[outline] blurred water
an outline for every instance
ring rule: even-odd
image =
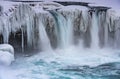
[[[101,49],[101,51],[97,52],[92,50],[86,49],[80,51],[78,50],[75,51],[74,49],[78,49],[77,48],[71,47],[70,49],[66,50],[59,50],[59,49],[54,51],[40,52],[39,54],[29,57],[25,57],[17,58],[15,62],[9,67],[0,67],[0,79],[120,79],[120,59],[115,50],[114,52],[112,51],[106,51]],[[116,53],[116,55],[112,55],[112,54]],[[83,54],[79,52],[84,52]],[[74,52],[74,54],[73,55],[73,50]]]

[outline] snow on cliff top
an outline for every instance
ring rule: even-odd
[[[92,3],[88,5],[91,6],[99,6],[110,7],[111,9],[110,8],[111,12],[113,10],[116,16],[120,16],[120,0],[85,0],[85,1],[89,1],[90,2],[91,1]]]
[[[12,3],[14,2],[4,1],[0,1],[0,5],[3,13],[3,15],[8,16],[12,14],[16,6],[16,5],[20,4],[20,2],[16,2]]]
[[[120,0],[15,0],[18,1],[44,1],[43,4],[48,3],[49,3],[49,4],[51,8],[53,8],[55,7],[51,7],[50,3],[51,4],[57,5],[55,4],[59,5],[56,3],[50,2],[53,1],[62,1],[60,2],[64,1],[63,2],[65,1],[70,2],[68,1],[79,2],[86,2],[91,3],[88,5],[93,6],[99,6],[110,7],[114,10],[116,11],[116,15],[119,15],[120,17]],[[4,9],[3,8],[4,12],[7,12],[7,9],[9,13],[9,9],[15,7],[13,5],[19,4],[21,2],[13,2],[1,0],[0,3],[1,7],[2,5]],[[70,9],[71,8],[73,7],[66,7]],[[82,7],[81,9],[84,10],[82,9],[86,9]],[[73,8],[76,7],[75,5]],[[77,7],[78,7],[78,6],[77,5]],[[36,10],[37,10],[37,9],[36,8]]]
[[[64,6],[60,9],[62,10],[71,11],[73,11],[77,9],[78,10],[87,11],[89,9],[87,7],[83,6],[70,5],[68,6]]]
[[[19,4],[21,2],[13,2],[15,3],[8,1],[0,1],[0,6],[2,6],[4,11],[5,11],[11,8],[15,5]]]

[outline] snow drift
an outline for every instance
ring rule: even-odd
[[[11,45],[7,44],[1,44],[0,47],[0,65],[10,65],[14,60],[14,49]]]

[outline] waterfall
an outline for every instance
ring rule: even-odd
[[[92,48],[99,48],[99,42],[98,29],[98,18],[96,13],[93,13],[92,20],[91,35],[91,40],[92,38],[91,47]]]
[[[106,13],[107,15],[106,11],[101,12],[103,11],[99,12],[98,14],[98,18],[99,26],[99,33],[100,43],[99,43],[101,47],[108,47],[108,40],[109,36],[108,38],[109,34],[109,30],[107,22],[107,18]]]
[[[34,20],[32,15],[27,15],[28,17],[26,19],[26,24],[27,28],[26,26],[27,34],[27,44],[30,48],[31,47],[34,45]]]
[[[68,46],[73,44],[73,37],[74,39],[73,34],[73,17],[74,19],[73,15],[72,13],[72,15],[68,15],[67,18],[67,35],[66,40],[67,44],[65,45],[69,45]]]
[[[108,40],[108,26],[107,26],[103,29],[105,29],[104,31],[105,33],[104,38],[105,44],[105,48],[107,46]]]
[[[45,29],[44,20],[42,19],[45,19],[41,16],[39,19],[39,23],[38,21],[39,27],[39,40],[41,49],[44,51],[48,50],[52,50],[49,38],[48,37]]]
[[[66,21],[66,19],[63,15],[55,11],[49,11],[53,16],[56,22],[56,27],[55,28],[57,37],[58,45],[60,48],[65,48],[71,45],[72,44],[73,34],[73,27],[72,24],[73,26],[72,22],[72,18],[70,18],[70,15],[67,19]]]
[[[95,48],[104,47],[108,46],[111,47],[115,46],[113,45],[114,43],[116,47],[120,47],[120,45],[119,38],[120,40],[119,33],[119,25],[120,25],[119,21],[120,21],[119,17],[114,14],[113,12],[115,11],[101,11],[101,9],[96,7],[95,12],[92,13],[93,10],[91,9],[83,9],[83,7],[73,8],[69,6],[70,8],[69,10],[62,8],[62,7],[56,10],[50,10],[43,7],[43,10],[39,9],[42,6],[35,6],[37,5],[32,6],[28,4],[23,4],[25,3],[22,4],[18,4],[16,8],[12,8],[15,9],[10,13],[7,13],[8,12],[9,12],[9,7],[7,12],[5,13],[9,14],[10,15],[1,14],[0,19],[0,27],[1,43],[8,43],[12,44],[14,41],[12,37],[11,39],[12,34],[14,34],[16,35],[15,39],[20,39],[20,43],[18,47],[22,47],[22,50],[27,49],[27,50],[32,48],[35,49],[39,48],[38,45],[39,44],[42,50],[44,50],[51,49],[51,45],[55,45],[52,47],[56,48],[57,47],[62,48],[66,48],[72,45],[73,45],[74,42],[76,46],[77,44],[79,39],[82,39],[83,41],[84,47],[88,47]],[[49,10],[50,11],[45,11],[45,10]],[[39,16],[39,14],[42,14],[42,15]],[[35,8],[39,7],[38,8],[38,9]],[[38,22],[35,21],[38,20]],[[38,16],[35,15],[37,15],[38,13]],[[46,16],[41,16],[44,15]],[[118,19],[116,18],[117,17],[118,17]]]

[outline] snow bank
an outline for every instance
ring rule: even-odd
[[[7,44],[1,44],[0,47],[0,51],[6,51],[14,55],[14,49],[11,45]]]
[[[5,65],[9,66],[14,60],[14,50],[12,46],[8,44],[1,44],[0,47],[0,65]]]

